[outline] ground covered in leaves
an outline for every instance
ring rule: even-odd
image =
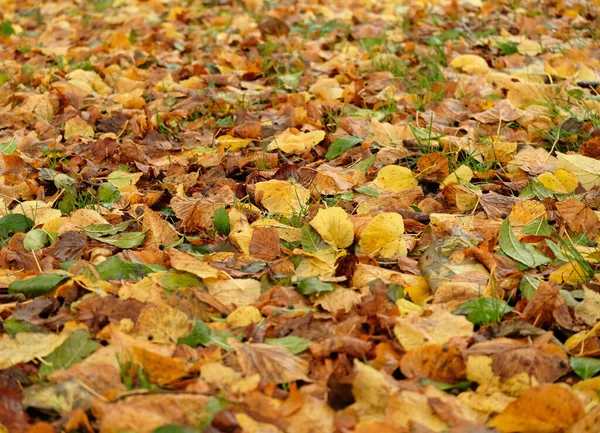
[[[126,0],[66,1],[0,0],[0,432],[76,432],[371,433],[600,432],[600,280],[596,275],[600,261],[600,22],[598,1],[291,1],[242,1]]]

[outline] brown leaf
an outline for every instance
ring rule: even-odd
[[[69,230],[59,235],[58,238],[51,247],[46,250],[47,254],[62,262],[79,259],[85,248],[86,244],[85,238],[77,232],[73,230]]]
[[[594,211],[587,206],[581,201],[574,198],[569,198],[569,199],[556,203],[556,207],[560,215],[570,229],[577,234],[587,233],[590,238],[594,237],[600,228],[600,222]]]
[[[373,348],[373,344],[355,337],[345,336],[339,336],[327,339],[309,346],[309,349],[314,357],[321,358],[325,358],[329,356],[333,353],[344,353],[357,358],[362,358]]]
[[[475,344],[468,349],[468,355],[489,355],[493,358],[492,369],[495,374],[506,380],[520,373],[525,373],[536,378],[541,383],[551,383],[570,371],[568,356],[560,346],[548,342],[552,337],[552,333],[547,333],[546,336],[538,338],[532,343],[526,340],[515,340],[507,338],[499,338],[486,342]]]
[[[249,248],[250,255],[258,259],[266,261],[272,261],[281,255],[281,251],[279,235],[277,228],[273,227],[257,227],[253,230]]]
[[[530,323],[535,326],[544,328],[551,327],[556,323],[566,329],[573,329],[574,323],[568,308],[557,287],[554,282],[544,282],[538,287],[534,295],[529,301],[522,314],[520,319]]]
[[[521,117],[524,113],[522,110],[518,109],[511,104],[509,100],[503,99],[497,103],[490,109],[472,116],[481,123],[496,123],[500,122],[505,123],[511,122]]]
[[[179,236],[175,230],[157,213],[148,208],[144,209],[144,216],[142,222],[142,229],[147,232],[143,244],[144,247],[154,246],[158,248],[162,246],[169,246],[176,243],[179,239]]]
[[[427,153],[418,159],[417,165],[420,171],[420,177],[431,182],[440,183],[449,176],[449,166],[447,158],[444,155],[436,153]]]
[[[259,28],[263,36],[273,35],[276,36],[286,36],[290,30],[288,25],[283,21],[277,18],[272,16],[268,16],[260,23]]]
[[[458,383],[464,379],[466,371],[466,366],[461,352],[457,347],[437,345],[435,345],[425,346],[415,350],[410,351],[403,356],[400,366],[402,373],[408,378],[426,378],[440,382],[453,384]]]
[[[565,386],[558,384],[549,384],[528,389],[521,397],[507,406],[503,412],[498,415],[490,422],[490,426],[494,427],[505,433],[551,433],[563,431],[585,415],[583,402],[571,391]]]
[[[278,346],[263,344],[241,343],[234,339],[229,339],[228,342],[234,349],[241,367],[246,376],[258,373],[261,377],[261,384],[277,384],[290,382],[294,382],[298,380],[310,381],[307,376],[309,369],[307,361],[291,354],[287,349]]]

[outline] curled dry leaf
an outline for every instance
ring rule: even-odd
[[[574,329],[574,323],[568,308],[555,283],[553,282],[545,282],[539,286],[523,311],[521,319],[539,327],[551,327],[556,323],[566,329]]]

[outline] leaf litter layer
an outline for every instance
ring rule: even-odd
[[[113,0],[41,2],[0,0],[0,242],[0,432],[397,432],[568,432],[600,432],[600,281],[597,277],[600,233],[600,22],[598,1],[435,1],[271,2],[258,0],[201,2]]]

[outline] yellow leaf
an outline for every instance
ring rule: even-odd
[[[584,300],[574,308],[576,318],[582,321],[588,325],[593,326],[600,321],[600,294],[584,286]]]
[[[497,416],[488,424],[504,433],[554,433],[563,431],[582,417],[585,413],[582,401],[567,387],[560,384],[548,384],[528,389],[521,397],[511,403]]]
[[[386,192],[396,193],[411,189],[419,185],[410,169],[396,165],[388,165],[379,170],[376,179],[371,183],[376,187]]]
[[[443,181],[440,185],[441,188],[449,184],[454,183],[461,183],[470,182],[474,175],[472,169],[465,165],[461,165]]]
[[[573,385],[573,389],[583,392],[587,394],[592,398],[596,400],[600,400],[600,376],[589,379],[580,381]]]
[[[489,71],[489,67],[485,59],[480,56],[469,54],[461,55],[454,58],[451,63],[452,67],[459,69],[467,73],[472,73],[483,74]]]
[[[579,262],[575,261],[571,261],[564,264],[558,268],[551,272],[552,273],[548,277],[550,281],[554,281],[560,284],[564,284],[577,285],[588,280],[586,273],[582,266]]]
[[[574,174],[585,189],[589,190],[595,186],[600,185],[600,160],[595,159],[578,154],[565,154],[557,152],[558,163],[559,167],[567,170]]]
[[[12,338],[6,333],[0,336],[0,369],[5,369],[21,363],[25,363],[37,358],[45,357],[51,353],[68,338],[70,331],[63,330],[60,334],[32,332],[19,332]]]
[[[142,367],[144,372],[152,383],[161,386],[168,384],[187,375],[187,369],[185,365],[185,361],[181,358],[177,358],[163,355],[140,347],[134,346],[131,350],[138,364]]]
[[[94,129],[84,120],[80,117],[77,116],[66,121],[65,124],[65,134],[64,132],[65,139],[78,136],[86,138],[93,138],[94,134]]]
[[[270,181],[256,183],[255,190],[255,195],[262,206],[270,212],[290,217],[301,212],[304,208],[310,197],[310,192],[300,184],[293,184],[289,182],[278,180],[268,180]]]
[[[224,276],[223,272],[198,259],[190,254],[171,248],[167,252],[172,266],[174,269],[191,273],[203,279],[214,279]]]
[[[127,187],[131,185],[135,185],[139,180],[143,174],[141,172],[135,173],[129,173],[121,170],[117,170],[112,172],[108,175],[107,179],[115,188],[119,189]]]
[[[175,243],[179,240],[179,236],[172,226],[157,213],[148,208],[145,208],[142,224],[142,229],[147,232],[143,244],[144,248],[152,245],[156,247],[165,246],[169,246]]]
[[[293,133],[288,129],[283,132],[274,138],[272,142],[268,146],[268,150],[273,150],[278,149],[284,152],[289,153],[301,154],[315,146],[325,138],[325,132],[321,130],[313,131],[305,133],[301,132],[297,134]]]
[[[332,291],[318,297],[318,298],[314,303],[315,306],[320,306],[326,311],[334,313],[341,310],[348,312],[356,305],[360,304],[361,299],[361,295],[353,290],[339,287]]]
[[[52,205],[38,200],[28,201],[22,202],[12,210],[12,213],[16,213],[25,215],[34,221],[36,225],[44,224],[47,222],[60,217],[62,213],[59,209],[52,209]]]
[[[237,393],[245,393],[257,388],[260,381],[260,376],[255,374],[245,378],[233,369],[217,362],[213,362],[202,365],[200,368],[200,372],[201,378],[211,385],[214,385],[222,390]]]
[[[444,310],[438,309],[434,313],[427,317],[410,316],[398,319],[394,329],[394,333],[396,337],[406,351],[414,350],[432,344],[444,344],[453,337],[462,336],[472,336],[474,325],[463,316],[456,316]]]
[[[247,306],[252,304],[257,301],[261,293],[261,286],[259,281],[251,279],[241,279],[219,280],[207,279],[205,283],[208,289],[209,294],[227,306]]]
[[[382,147],[391,147],[399,150],[400,152],[399,157],[409,156],[411,153],[404,147],[403,140],[410,139],[414,139],[414,135],[409,124],[396,125],[380,122],[372,118],[369,130],[374,136],[375,141]]]
[[[479,202],[479,198],[481,197],[481,193],[474,190],[465,185],[457,185],[454,190],[456,203],[456,207],[462,211],[469,211],[475,209],[475,208]]]
[[[175,343],[178,339],[187,335],[191,332],[193,326],[192,322],[184,312],[175,308],[165,305],[160,305],[156,306],[151,304],[143,309],[140,314],[136,323],[132,334],[141,337],[146,338],[156,343],[163,344]]]
[[[362,253],[372,257],[377,256],[384,258],[391,259],[401,257],[406,257],[407,253],[406,243],[402,236],[404,229],[403,219],[401,215],[393,212],[377,215],[369,222],[362,232],[359,244]]]
[[[532,221],[542,217],[546,217],[546,209],[544,205],[538,201],[528,200],[518,202],[513,206],[509,215],[509,219],[512,226],[523,226]]]
[[[239,307],[237,308],[227,316],[226,322],[230,328],[235,328],[244,327],[249,325],[253,323],[259,323],[263,319],[262,315],[258,309],[252,306],[246,306],[244,307]]]
[[[565,194],[569,194],[575,191],[579,182],[575,174],[563,168],[558,168],[554,173],[546,172],[543,173],[538,176],[538,180],[547,188],[555,192]]]
[[[219,145],[225,149],[229,149],[233,151],[243,148],[247,147],[249,143],[250,143],[254,140],[250,139],[246,139],[242,138],[234,137],[228,134],[218,137],[216,140]]]
[[[324,241],[334,248],[345,248],[351,245],[354,239],[354,232],[353,225],[345,211],[339,207],[333,207],[326,209],[320,209],[315,217],[310,221],[310,225],[317,231]]]

